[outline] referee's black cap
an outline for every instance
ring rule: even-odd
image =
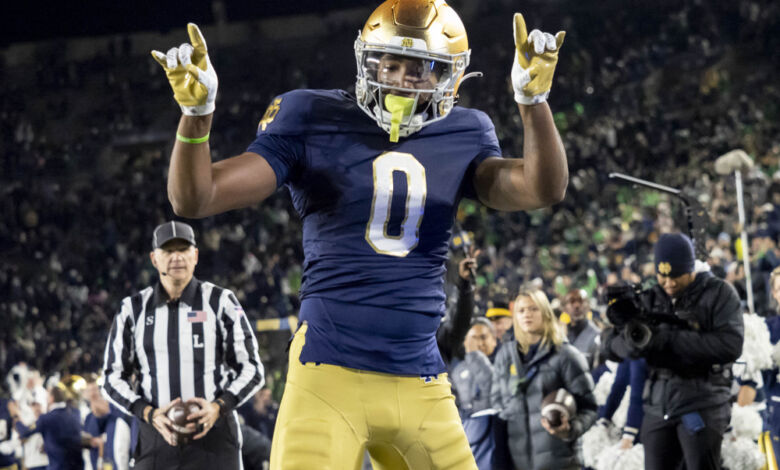
[[[161,248],[167,242],[174,239],[181,239],[189,243],[194,246],[196,246],[194,231],[192,227],[185,223],[177,221],[171,221],[162,224],[156,227],[153,233],[153,241],[152,243],[153,249]]]

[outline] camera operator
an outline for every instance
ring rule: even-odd
[[[652,470],[678,468],[683,461],[687,469],[719,469],[721,442],[730,419],[730,390],[732,382],[731,365],[740,355],[744,338],[742,314],[739,299],[734,288],[708,271],[696,272],[694,250],[691,240],[683,234],[663,234],[654,247],[655,263],[658,285],[638,294],[636,318],[645,323],[647,335],[626,334],[632,329],[619,326],[620,321],[613,321],[616,327],[605,332],[604,352],[616,360],[640,357],[646,358],[649,370],[643,396],[645,414],[640,435],[645,448],[645,469]],[[618,318],[614,311],[609,319]]]

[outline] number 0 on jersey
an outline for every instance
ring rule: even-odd
[[[374,191],[370,216],[366,230],[366,240],[377,253],[400,257],[404,257],[417,246],[419,239],[419,230],[423,215],[427,191],[425,167],[410,154],[397,152],[387,152],[376,158],[373,163],[373,175]],[[404,217],[401,223],[399,236],[388,235],[387,227],[390,220],[391,208],[393,197],[393,174],[396,170],[406,175],[407,185],[407,194],[404,209]]]

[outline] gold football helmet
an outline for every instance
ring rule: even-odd
[[[419,130],[424,126],[442,119],[452,110],[457,97],[457,91],[469,63],[470,51],[464,26],[456,12],[442,0],[386,0],[371,14],[354,44],[357,66],[356,96],[359,107],[391,135],[405,137]],[[387,100],[388,95],[402,96],[410,101],[409,112],[405,113],[398,124],[399,115],[394,116],[392,100]]]
[[[65,377],[58,382],[57,381],[56,387],[62,390],[68,400],[78,401],[80,398],[82,393],[85,389],[87,384],[84,378],[78,375],[72,374]]]

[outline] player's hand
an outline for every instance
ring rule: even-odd
[[[217,403],[211,402],[199,397],[194,397],[189,400],[198,403],[200,406],[200,410],[187,416],[188,421],[196,421],[201,432],[193,437],[194,440],[204,437],[213,427],[220,415],[220,407]]]
[[[198,26],[190,22],[187,27],[191,43],[184,43],[177,47],[171,48],[165,54],[154,49],[151,53],[154,58],[164,69],[174,93],[174,98],[179,104],[184,114],[190,116],[201,116],[210,114],[214,112],[218,83],[217,75],[210,61],[205,40]]]
[[[168,417],[168,412],[170,408],[181,401],[180,397],[175,399],[164,407],[155,409],[152,416],[152,425],[161,435],[168,444],[175,447],[177,444],[176,438],[172,430],[173,424]]]
[[[103,446],[103,441],[101,437],[91,437],[89,440],[89,447],[96,449],[98,449]]]
[[[524,105],[538,104],[546,101],[550,91],[554,72],[558,57],[558,52],[562,46],[565,35],[565,31],[560,31],[554,36],[536,29],[532,30],[530,34],[527,33],[526,25],[522,14],[516,13],[514,17],[514,35],[516,52],[511,74],[512,81],[515,94],[515,101]]]
[[[561,424],[557,427],[552,427],[549,422],[546,418],[541,418],[541,423],[544,428],[547,432],[553,436],[563,440],[568,439],[571,429],[568,417],[563,414]]]
[[[633,447],[634,443],[634,439],[630,437],[623,437],[620,442],[620,449],[625,450],[631,449]]]

